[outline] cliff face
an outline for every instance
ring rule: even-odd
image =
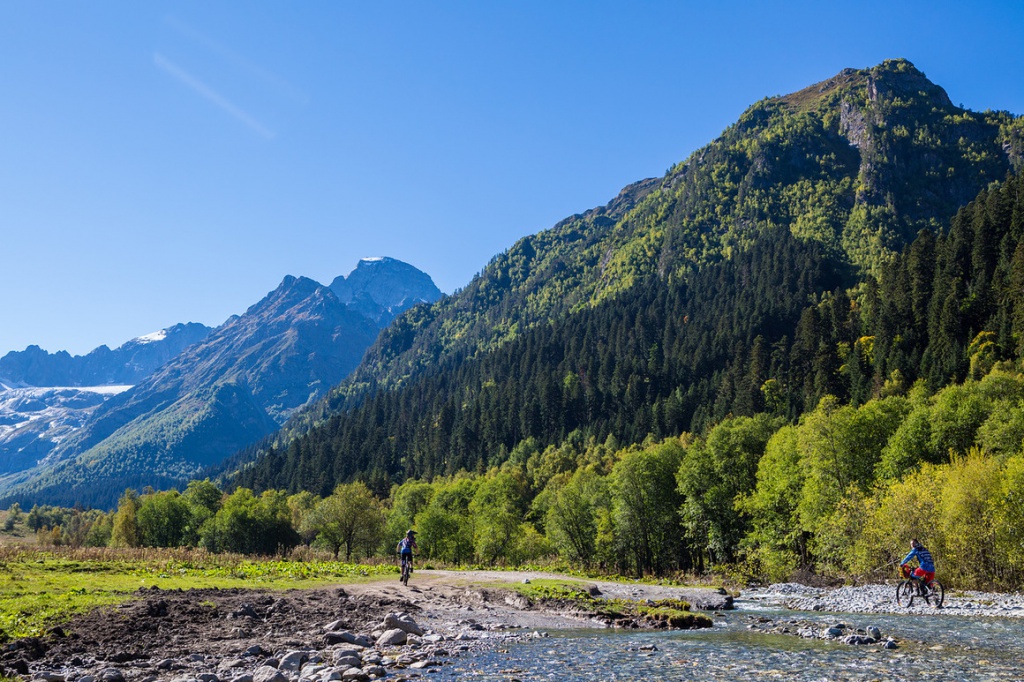
[[[380,328],[386,327],[398,314],[419,303],[432,303],[440,298],[442,294],[427,274],[406,263],[390,258],[364,258],[347,277],[339,276],[331,283],[330,288],[338,297],[341,302],[376,322]]]

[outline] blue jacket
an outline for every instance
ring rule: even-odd
[[[911,550],[905,558],[901,561],[901,565],[907,564],[912,558],[916,558],[921,569],[927,572],[935,572],[934,562],[931,554],[927,549],[922,546]]]

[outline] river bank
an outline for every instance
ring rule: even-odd
[[[899,614],[907,613],[952,616],[966,616],[1024,618],[1024,595],[1017,593],[993,593],[974,591],[963,591],[947,588],[942,609],[936,609],[918,599],[909,609],[898,605],[895,599],[895,584],[875,584],[829,588],[817,588],[795,583],[782,583],[760,588],[746,589],[741,592],[740,600],[750,606],[770,606],[799,611],[820,611],[842,613],[880,614],[884,613]]]
[[[23,639],[5,644],[0,651],[0,672],[42,682],[332,682],[336,680],[401,679],[446,665],[483,649],[494,651],[518,642],[544,637],[547,631],[605,627],[610,623],[605,614],[548,599],[530,599],[511,586],[533,580],[574,580],[543,573],[417,571],[408,588],[391,579],[320,589],[273,591],[251,589],[140,590],[130,602],[77,616],[64,626],[52,628],[45,637]],[[730,606],[732,598],[718,591],[596,581],[580,581],[587,593],[649,606],[664,600],[694,599],[703,606]],[[657,622],[633,616],[623,619],[632,627],[654,626]]]
[[[562,675],[564,680],[705,679],[768,678],[829,679],[913,679],[902,672],[909,663],[937,679],[1020,679],[1024,673],[1011,651],[1023,634],[1024,596],[948,591],[946,609],[914,606],[910,611],[895,606],[893,585],[873,585],[824,589],[789,583],[747,590],[734,599],[721,590],[580,579],[538,572],[470,571],[417,571],[407,588],[393,578],[322,588],[278,591],[254,589],[141,590],[127,603],[86,613],[41,637],[8,642],[0,647],[0,664],[5,674],[36,682],[327,682],[376,679],[409,680],[430,674],[433,679],[522,680]],[[715,627],[701,630],[645,629],[643,619],[627,618],[625,627],[608,627],[610,619],[580,603],[528,597],[529,589],[554,583],[608,599],[647,605],[682,599],[705,609]]]

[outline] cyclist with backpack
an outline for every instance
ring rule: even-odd
[[[918,580],[921,585],[921,589],[931,584],[935,576],[935,567],[931,552],[916,538],[911,541],[911,547],[910,551],[907,555],[900,563],[901,570],[905,576],[910,577],[911,575]],[[918,567],[911,572],[907,564],[913,559],[917,559]]]
[[[406,534],[406,536],[399,541],[396,551],[400,554],[400,560],[403,564],[408,561],[410,574],[412,570],[413,551],[418,549],[415,539],[416,532],[410,528]]]

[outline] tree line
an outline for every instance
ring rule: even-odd
[[[986,374],[930,393],[923,378],[905,392],[872,398],[857,407],[828,395],[795,422],[767,413],[726,418],[700,436],[688,434],[621,447],[612,436],[600,443],[576,430],[557,445],[542,446],[532,438],[519,443],[502,463],[481,473],[466,472],[394,484],[386,496],[377,496],[362,482],[340,484],[328,496],[268,490],[258,495],[245,487],[226,493],[209,481],[194,481],[182,492],[127,491],[112,512],[36,507],[23,517],[44,543],[125,546],[199,546],[215,552],[282,553],[305,543],[349,560],[390,556],[407,528],[417,529],[421,558],[450,564],[517,565],[542,562],[596,571],[634,575],[726,572],[764,579],[787,579],[804,570],[828,576],[884,575],[904,552],[909,537],[921,537],[935,554],[942,576],[959,587],[1016,589],[1024,585],[1024,376],[1018,364],[996,362]]]

